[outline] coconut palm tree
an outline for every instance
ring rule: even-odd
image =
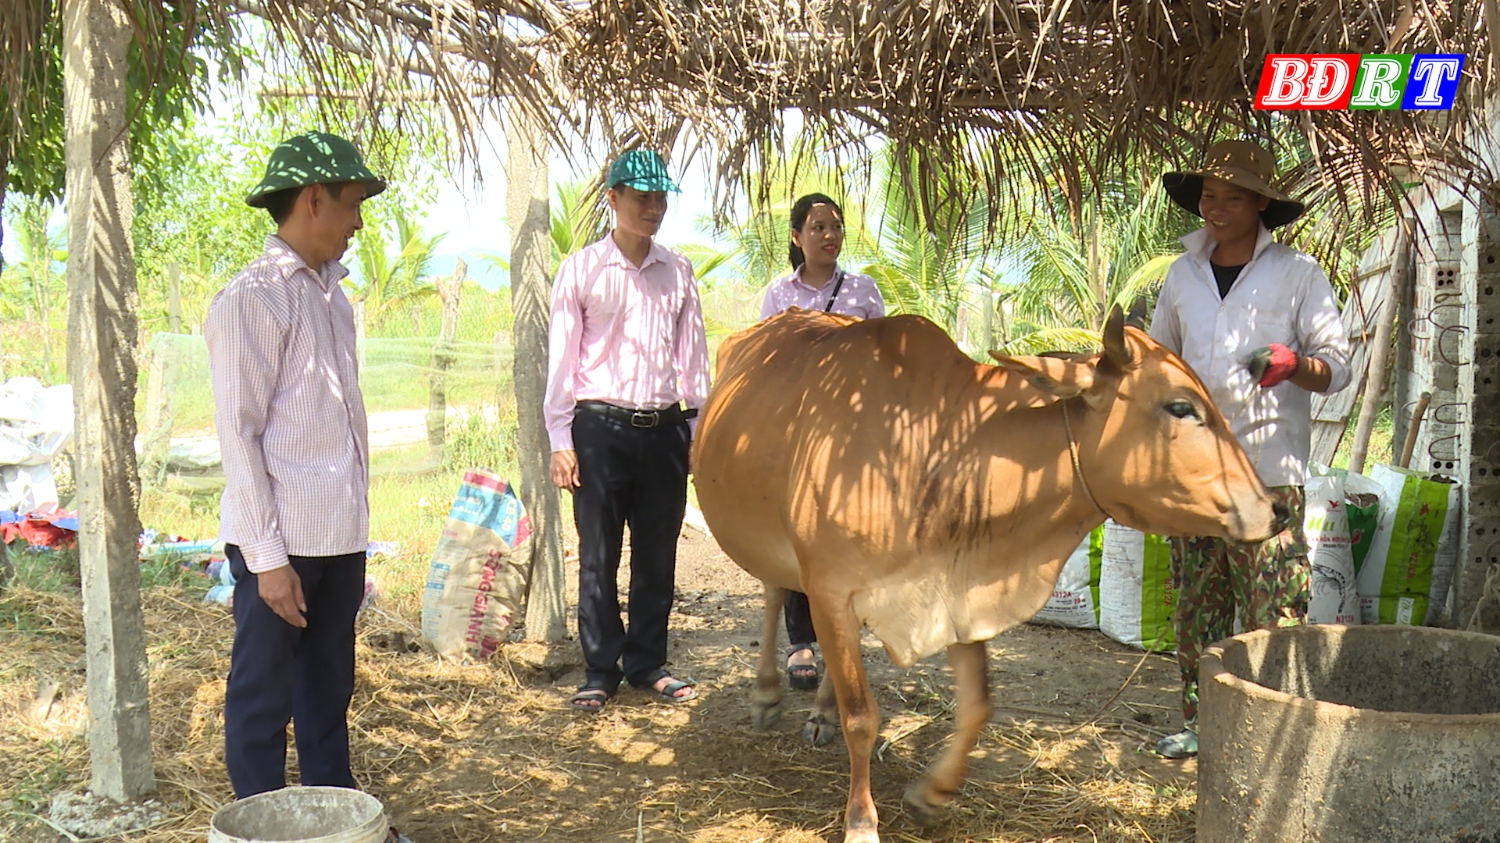
[[[1169,264],[1181,250],[1174,240],[1187,226],[1163,191],[1153,185],[1119,184],[1100,192],[1103,200],[1082,206],[1076,213],[1056,215],[1049,210],[1062,204],[1043,190],[1037,192],[1025,236],[1013,239],[1001,254],[1010,282],[1001,293],[1001,311],[1005,316],[1003,349],[1017,354],[1057,349],[1082,350],[1096,347],[1100,329],[1115,303],[1128,310],[1138,297],[1153,303]]]
[[[936,201],[927,205],[902,182],[895,151],[887,147],[873,159],[871,183],[875,188],[868,201],[869,230],[863,241],[869,252],[866,270],[879,283],[890,313],[922,314],[946,329],[971,353],[982,353],[989,340],[983,329],[970,331],[970,323],[990,324],[988,317],[999,272],[994,253],[987,248],[990,213],[988,199],[980,192],[958,188],[940,177],[932,188]]]
[[[376,225],[365,228],[358,234],[356,262],[359,271],[357,281],[352,274],[344,283],[351,292],[350,299],[362,314],[366,324],[377,321],[395,305],[417,303],[436,294],[436,290],[429,281],[429,266],[437,246],[446,235],[442,233],[428,236],[403,210],[396,209],[388,226]],[[387,240],[387,228],[395,234],[393,240]]]

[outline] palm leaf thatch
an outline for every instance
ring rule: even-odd
[[[480,108],[502,96],[551,132],[564,149],[580,148],[579,137],[603,137],[615,145],[686,142],[688,150],[712,149],[720,190],[727,192],[788,150],[784,114],[795,108],[835,156],[861,157],[871,137],[896,146],[901,185],[923,205],[971,202],[953,189],[985,192],[993,226],[1005,228],[1008,209],[1028,199],[1024,182],[1060,183],[1069,205],[1083,204],[1121,172],[1146,182],[1170,167],[1196,164],[1203,145],[1221,136],[1246,134],[1293,145],[1288,190],[1368,218],[1397,194],[1393,169],[1454,184],[1493,186],[1468,136],[1497,78],[1491,39],[1500,29],[1497,0],[1435,2],[1358,0],[1118,0],[1114,2],[929,0],[859,3],[848,0],[618,0],[231,0],[227,5],[183,0],[120,0],[132,13],[143,48],[157,47],[170,22],[212,21],[237,11],[270,20],[278,46],[301,59],[328,90],[348,86],[342,63],[359,56],[378,71],[360,78],[372,109],[401,103],[392,90],[418,90],[447,104],[461,151],[472,151]],[[1451,112],[1303,112],[1280,116],[1250,109],[1266,53],[1466,53],[1457,102]],[[9,141],[24,137],[25,102],[36,80],[40,27],[58,0],[14,0],[0,5],[0,102],[10,106]]]

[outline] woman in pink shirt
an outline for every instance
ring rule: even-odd
[[[838,262],[845,236],[843,211],[833,199],[821,193],[810,193],[798,199],[791,210],[789,256],[793,272],[768,285],[763,302],[761,318],[766,319],[793,306],[869,319],[885,316],[883,299],[874,280],[868,276],[840,268]],[[789,682],[793,689],[812,690],[818,686],[819,675],[814,648],[816,638],[806,594],[788,591],[785,604],[785,621],[790,647],[787,663]]]

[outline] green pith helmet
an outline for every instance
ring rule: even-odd
[[[386,190],[386,182],[371,172],[365,165],[359,152],[351,142],[339,136],[321,132],[309,132],[286,140],[274,149],[268,162],[265,177],[247,194],[245,202],[252,207],[264,208],[270,195],[283,190],[317,184],[363,182],[367,188],[366,199]]]
[[[659,154],[653,151],[641,149],[634,149],[623,154],[613,162],[608,172],[606,187],[611,188],[622,185],[646,192],[664,191],[681,192],[680,189],[670,177],[665,163]]]

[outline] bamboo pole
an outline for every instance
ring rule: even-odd
[[[1413,409],[1410,422],[1398,463],[1400,468],[1409,468],[1410,462],[1425,414],[1432,397],[1430,392],[1423,392],[1420,396]]]
[[[1388,281],[1377,319],[1374,337],[1370,349],[1361,408],[1351,449],[1349,471],[1362,474],[1366,462],[1369,443],[1388,377],[1391,338],[1399,300],[1406,288],[1409,261],[1407,232],[1403,221],[1397,228],[1397,234],[1387,272]]]

